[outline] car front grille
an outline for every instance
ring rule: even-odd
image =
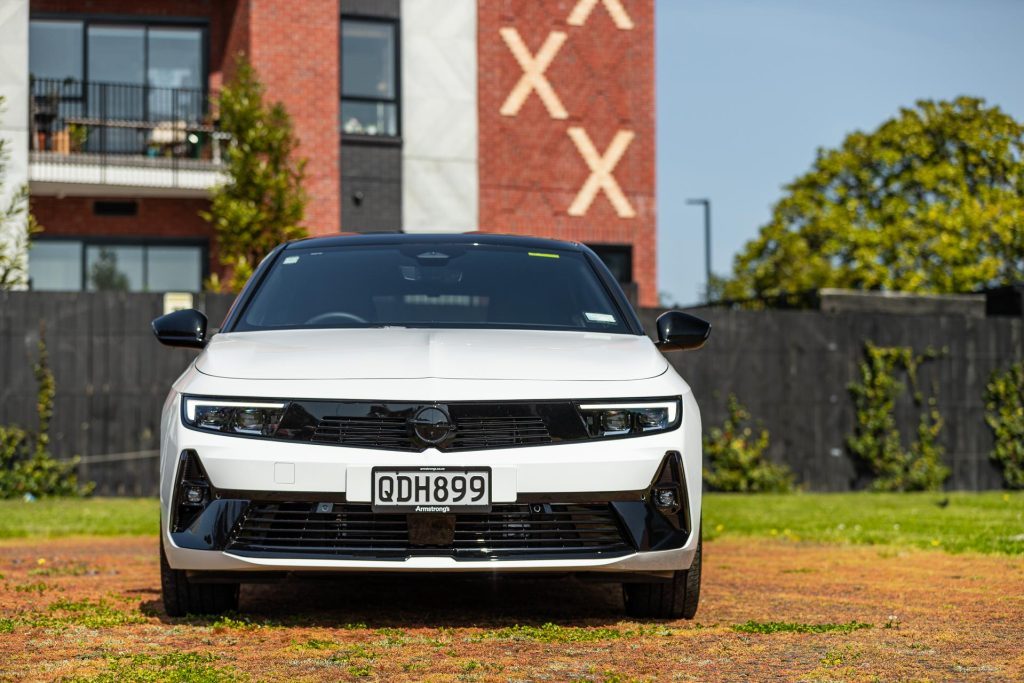
[[[406,419],[402,417],[335,417],[329,416],[323,418],[317,426],[312,438],[312,442],[338,444],[356,447],[383,448],[398,450],[419,450],[411,439]]]
[[[551,438],[544,420],[538,417],[518,417],[488,418],[467,417],[456,420],[455,436],[448,449],[461,450],[546,444],[550,442]]]
[[[552,440],[544,418],[532,416],[467,417],[453,418],[455,425],[453,439],[438,447],[444,451],[511,447],[548,444]],[[394,450],[420,451],[424,447],[416,441],[404,417],[348,417],[326,416],[319,421],[312,437],[312,442]]]
[[[316,556],[334,558],[397,559],[415,555],[451,556],[457,559],[480,559],[510,557],[592,556],[628,552],[634,549],[624,536],[618,517],[609,504],[516,504],[494,505],[491,512],[444,515],[412,515],[374,512],[365,504],[334,504],[330,512],[319,512],[315,502],[252,502],[236,524],[229,537],[225,550],[258,555]],[[454,528],[442,545],[417,545],[411,542],[410,528],[431,518],[454,518]]]

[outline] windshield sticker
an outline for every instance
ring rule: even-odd
[[[596,322],[614,324],[616,321],[614,315],[603,313],[585,312],[585,317],[592,322]]]
[[[557,254],[548,253],[532,252],[528,252],[528,255],[534,257],[548,258],[557,259],[561,256]]]
[[[288,256],[283,260],[283,264],[286,265],[292,264],[298,262],[300,257],[298,256]]]

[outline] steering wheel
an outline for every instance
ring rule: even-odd
[[[368,321],[361,317],[351,313],[338,311],[319,314],[305,321],[305,324],[320,324],[335,321],[347,321],[366,324]]]

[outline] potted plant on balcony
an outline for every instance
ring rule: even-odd
[[[86,126],[78,124],[69,124],[67,128],[71,153],[80,153],[84,151],[89,132]]]
[[[36,78],[30,75],[30,89],[33,94],[32,101],[32,107],[33,121],[36,133],[36,149],[43,152],[47,149],[49,139],[52,133],[53,122],[57,119],[60,100],[60,95],[56,87],[51,86],[44,92],[37,92],[36,85]]]

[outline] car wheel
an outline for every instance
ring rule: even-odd
[[[163,602],[167,616],[178,617],[188,615],[219,614],[229,611],[237,611],[239,603],[239,583],[196,583],[189,580],[185,571],[172,569],[168,564],[162,542],[160,552],[161,568],[161,585]]]
[[[631,617],[673,619],[681,618],[693,619],[698,609],[701,580],[702,539],[699,538],[696,552],[690,569],[675,572],[671,581],[665,582],[627,583],[623,584],[626,613]]]

